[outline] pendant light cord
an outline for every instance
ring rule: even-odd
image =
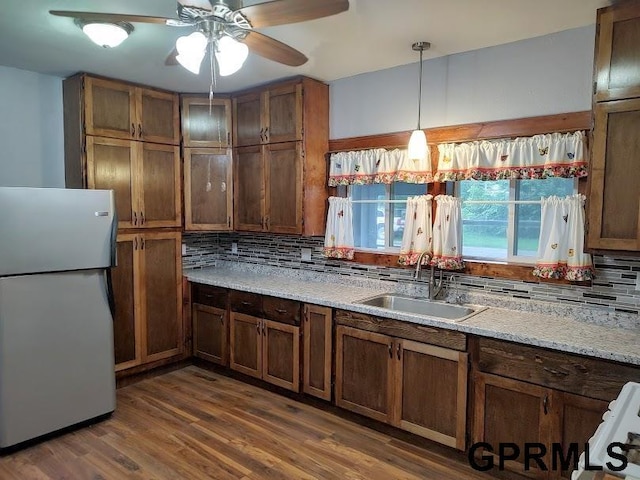
[[[419,91],[418,114],[418,122],[417,129],[420,130],[421,128],[421,114],[422,84],[423,62],[423,49],[421,48],[419,52],[420,57],[419,78]]]

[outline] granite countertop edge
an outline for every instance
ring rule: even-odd
[[[640,365],[640,333],[626,328],[590,324],[571,318],[505,309],[488,305],[461,321],[450,320],[388,310],[383,308],[354,303],[379,294],[389,292],[390,288],[384,285],[362,286],[311,280],[261,272],[238,271],[230,268],[212,268],[185,270],[183,275],[191,282],[205,284],[294,300],[312,304],[351,311],[429,326],[437,327],[492,338],[635,365]]]

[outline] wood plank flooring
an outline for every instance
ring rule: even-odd
[[[485,480],[493,478],[475,471],[452,455],[441,454],[420,448],[341,418],[331,413],[194,366],[189,367],[118,389],[117,410],[110,419],[0,458],[0,480],[38,480],[177,479],[241,479],[246,480],[269,479],[423,480],[428,479]]]

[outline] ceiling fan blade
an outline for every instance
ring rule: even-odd
[[[90,12],[62,11],[54,10],[48,12],[53,15],[74,18],[88,22],[133,22],[173,25],[177,22],[180,23],[179,20],[162,17],[145,16],[137,15],[117,14],[105,13]]]
[[[290,66],[300,66],[307,62],[308,58],[303,54],[297,50],[283,43],[272,38],[252,30],[248,30],[246,38],[243,41],[249,48],[253,52],[265,58]]]
[[[338,14],[349,9],[349,4],[348,0],[275,0],[268,2],[245,7],[238,10],[248,19],[253,28],[258,28],[285,24],[301,22]]]
[[[174,47],[165,60],[165,65],[170,66],[178,65],[179,63],[177,60],[178,50]]]

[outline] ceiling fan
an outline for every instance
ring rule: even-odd
[[[213,67],[213,57],[215,53],[218,66],[218,73],[223,76],[232,74],[239,69],[246,58],[249,50],[265,58],[290,66],[300,66],[307,62],[307,57],[299,51],[281,42],[254,30],[258,28],[306,21],[333,15],[346,11],[349,7],[349,0],[274,0],[244,7],[241,0],[179,0],[177,7],[177,18],[170,18],[138,15],[51,10],[52,15],[74,18],[76,23],[89,35],[88,26],[112,26],[123,31],[123,40],[133,29],[132,23],[147,23],[162,24],[175,27],[191,27],[194,31],[189,35],[180,37],[176,43],[176,47],[166,59],[165,64],[172,65],[179,63],[194,73],[198,73],[208,46],[211,46],[210,53]]]

